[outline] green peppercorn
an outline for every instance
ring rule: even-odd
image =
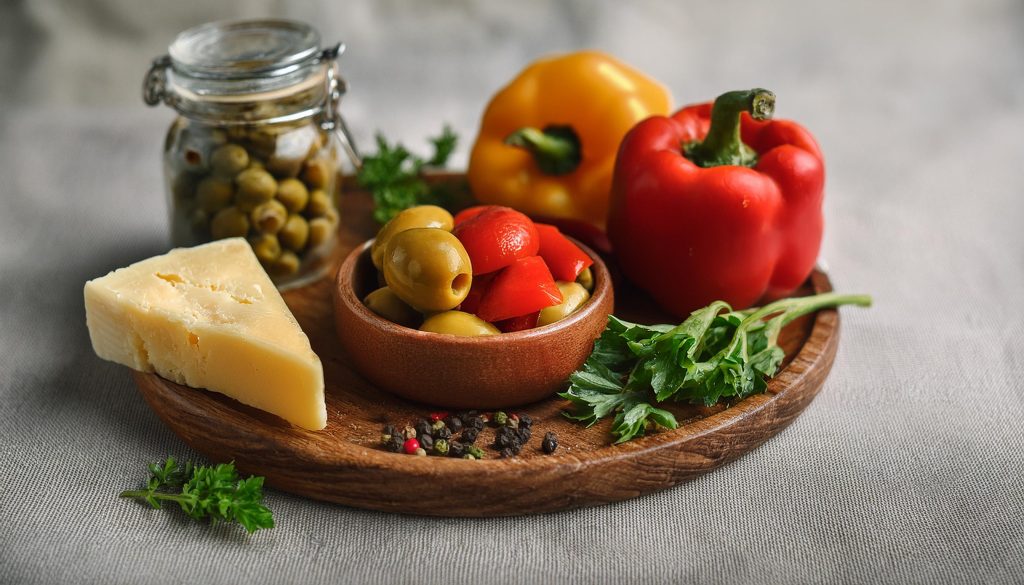
[[[275,197],[292,213],[297,213],[301,211],[306,207],[310,196],[307,187],[300,181],[293,178],[281,180]]]
[[[222,177],[231,178],[249,166],[249,156],[246,150],[242,147],[236,144],[224,144],[213,151],[210,159],[210,163],[214,173]]]
[[[483,450],[478,447],[474,446],[470,446],[466,449],[466,453],[477,459],[483,459],[485,455]]]
[[[434,443],[433,451],[437,454],[443,456],[447,454],[449,450],[449,445],[447,441],[443,439],[437,439]]]
[[[416,457],[417,456],[426,456],[427,454],[426,450],[422,448],[417,448],[415,452]]]
[[[206,177],[197,184],[196,189],[196,197],[199,208],[208,213],[213,214],[228,206],[234,193],[234,186],[230,181],[215,177]]]
[[[471,454],[467,453],[462,456],[463,459],[475,460],[478,459]]]
[[[247,215],[236,207],[229,207],[219,211],[213,218],[210,225],[211,233],[213,239],[220,239],[232,237],[241,237],[246,235],[249,230],[249,221]]]
[[[445,427],[445,423],[441,420],[438,420],[433,422],[430,426],[431,430],[431,432],[435,432]]]
[[[496,411],[498,412],[494,413],[493,421],[496,425],[500,427],[505,425],[508,421],[508,416],[505,412],[501,411]]]

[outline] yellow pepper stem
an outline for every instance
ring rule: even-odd
[[[515,147],[524,148],[532,154],[539,168],[543,173],[551,175],[564,175],[572,172],[579,166],[581,159],[581,143],[576,133],[570,126],[550,126],[542,130],[531,127],[522,128],[514,132],[504,139],[505,144]]]

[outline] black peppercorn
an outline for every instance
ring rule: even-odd
[[[549,454],[553,453],[557,449],[558,443],[556,435],[552,432],[547,432],[543,438],[541,446],[544,453]]]
[[[461,438],[461,442],[468,444],[474,444],[478,437],[479,430],[471,427],[463,431]]]
[[[509,458],[514,456],[515,454],[511,448],[506,447],[506,448],[501,449],[500,453],[500,457],[503,458]]]
[[[431,426],[430,422],[425,419],[420,419],[415,423],[414,427],[418,435],[431,434]]]
[[[465,452],[465,446],[460,442],[453,440],[449,442],[449,456],[458,458],[462,457]]]
[[[384,426],[382,434],[385,435],[393,435],[397,434],[397,429],[392,425],[389,424]]]
[[[442,426],[441,428],[434,430],[433,435],[434,439],[442,439],[446,440],[452,438],[452,431],[448,427]]]
[[[485,422],[482,417],[476,416],[468,420],[469,421],[464,421],[467,426],[478,431],[483,430]]]
[[[533,423],[532,417],[527,414],[523,413],[518,413],[519,420],[519,424],[520,428],[530,428]]]
[[[405,439],[402,435],[396,433],[391,435],[389,439],[385,444],[385,448],[389,451],[397,453],[402,451],[403,446]]]
[[[513,429],[506,427],[501,427],[496,433],[495,438],[494,447],[499,449],[512,446],[517,440],[517,434]]]
[[[462,430],[463,426],[462,419],[457,416],[450,416],[446,421],[448,428],[453,432],[458,432]]]
[[[532,435],[532,430],[528,427],[522,427],[516,430],[516,435],[520,440],[524,444],[528,442]]]
[[[419,438],[420,445],[423,449],[428,450],[432,449],[434,444],[434,440],[431,435],[427,434],[421,434]]]

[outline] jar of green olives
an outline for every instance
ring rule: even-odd
[[[246,237],[260,261],[280,289],[300,286],[325,274],[330,267],[339,225],[338,174],[343,155],[358,167],[358,153],[337,108],[347,86],[338,72],[337,59],[344,45],[321,48],[319,34],[307,24],[282,20],[251,20],[205,24],[182,32],[169,47],[168,55],[156,59],[144,82],[144,100],[151,106],[162,102],[177,110],[164,144],[164,168],[173,246],[189,246],[226,237]]]

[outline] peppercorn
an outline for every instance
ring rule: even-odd
[[[509,416],[504,426],[509,428],[516,429],[519,427],[519,419],[513,416]]]
[[[508,421],[508,416],[504,411],[498,411],[494,413],[492,421],[495,425],[499,426],[504,426]]]
[[[414,451],[415,455],[420,456],[426,456],[427,454],[426,450],[422,448],[419,448]]]
[[[523,413],[518,413],[519,422],[519,426],[528,428],[532,426],[533,422],[532,417],[527,414]]]
[[[471,427],[463,431],[461,438],[462,442],[472,445],[478,438],[479,430],[473,427]]]
[[[527,443],[530,439],[532,435],[531,429],[527,427],[523,427],[516,430],[516,434],[519,439],[523,444]]]
[[[415,423],[414,427],[418,435],[428,434],[428,436],[431,432],[431,424],[425,419],[420,419]]]
[[[441,412],[437,412],[429,414],[429,420],[433,423],[441,420],[447,417],[449,413]]]
[[[452,438],[452,432],[447,426],[443,426],[433,432],[433,437],[436,439],[442,439],[446,440]]]
[[[468,453],[467,453],[462,456],[463,459],[476,460],[477,458],[472,455]]]
[[[499,428],[495,436],[494,447],[499,449],[511,446],[516,439],[516,435],[511,428],[503,427]]]
[[[509,458],[514,456],[515,454],[511,448],[506,447],[506,448],[501,449],[500,453],[500,457],[503,458]]]
[[[478,431],[483,430],[485,423],[483,417],[478,416],[474,416],[468,420],[468,421],[464,419],[464,423],[469,427]]]
[[[410,426],[406,426],[402,434],[408,439],[413,439],[417,438],[418,434],[416,430]]]
[[[547,432],[543,438],[541,446],[544,453],[549,454],[553,453],[558,447],[558,442],[555,433],[551,432]]]
[[[422,434],[419,438],[419,443],[423,448],[428,450],[433,448],[434,444],[434,440],[432,436],[428,434]]]
[[[384,435],[395,435],[397,432],[396,428],[392,425],[389,424],[384,426],[383,431],[382,431]]]
[[[465,447],[462,443],[458,441],[453,440],[449,442],[449,455],[453,457],[462,457],[465,452]]]
[[[478,447],[474,446],[469,446],[467,449],[467,453],[477,459],[481,459],[485,457],[483,450]]]
[[[435,454],[443,456],[449,452],[450,448],[449,443],[443,439],[439,439],[434,442],[433,451]]]
[[[406,440],[403,444],[403,450],[408,454],[412,454],[416,452],[420,448],[420,444],[418,440],[414,438],[411,438]]]
[[[445,424],[442,420],[438,419],[440,420],[434,421],[431,425],[431,433],[435,432],[441,429],[441,428],[445,428]]]
[[[459,432],[463,427],[462,419],[457,416],[449,416],[445,421],[449,429],[453,432]]]
[[[483,424],[487,424],[491,422],[492,418],[492,414],[484,413],[479,415],[477,418],[480,419]]]
[[[398,434],[392,434],[390,438],[385,445],[386,449],[391,452],[398,453],[402,451],[403,445],[405,441],[404,437]]]

